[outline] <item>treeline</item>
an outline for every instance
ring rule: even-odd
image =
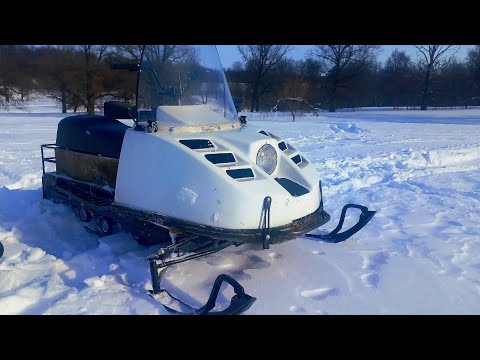
[[[11,45],[0,45],[0,106],[6,107],[18,105],[20,101],[26,100],[32,92],[41,93],[58,101],[62,106],[62,111],[66,112],[70,109],[76,112],[79,108],[91,114],[101,105],[101,100],[107,97],[129,101],[135,98],[136,74],[125,71],[115,71],[110,68],[111,63],[139,61],[140,51],[138,46],[83,45],[39,46]]]
[[[288,57],[290,47],[277,45],[250,45],[238,48],[244,60],[236,63],[226,73],[234,99],[241,109],[253,111],[262,111],[274,109],[295,111],[300,108],[332,111],[341,108],[376,107],[413,108],[444,107],[480,105],[480,45],[469,51],[465,60],[459,60],[456,56],[459,47],[446,45],[416,46],[417,56],[413,60],[405,51],[394,50],[383,65],[378,60],[380,46],[364,45],[315,45],[304,60],[296,61]]]
[[[461,60],[456,55],[459,47],[447,45],[416,46],[417,56],[413,59],[403,51],[394,50],[383,64],[378,59],[380,47],[372,45],[314,45],[304,60],[297,61],[290,58],[292,47],[284,45],[250,45],[237,47],[242,59],[225,71],[237,109],[254,111],[287,110],[294,112],[302,109],[334,111],[341,108],[376,107],[411,108],[480,106],[480,45],[469,51],[466,58]],[[105,98],[133,101],[135,97],[136,73],[112,70],[111,63],[134,62],[139,60],[141,49],[140,45],[74,45],[44,46],[0,45],[0,106],[6,107],[16,105],[33,93],[41,93],[58,101],[62,106],[62,112],[79,110],[91,113],[101,106]],[[164,51],[175,51],[175,45],[164,45]]]

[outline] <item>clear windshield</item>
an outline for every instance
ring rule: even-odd
[[[212,45],[147,45],[144,50],[140,70],[138,83],[137,102],[139,113],[139,122],[154,120],[160,125],[213,125],[237,121],[237,114],[221,64],[216,47]]]

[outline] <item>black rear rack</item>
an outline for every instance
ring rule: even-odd
[[[56,158],[54,154],[52,157],[45,157],[44,150],[45,149],[53,149],[60,148],[55,144],[42,144],[41,147],[42,167],[42,171],[44,175],[45,173],[45,162],[54,163],[56,164]]]

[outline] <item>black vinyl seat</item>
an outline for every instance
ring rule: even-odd
[[[95,115],[77,115],[67,117],[61,120],[58,125],[57,132],[56,145],[71,150],[95,155],[99,155],[119,159],[125,132],[130,127],[115,119],[103,116]]]

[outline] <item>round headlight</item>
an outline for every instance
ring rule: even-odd
[[[277,154],[275,149],[271,144],[267,144],[262,146],[259,150],[257,154],[256,160],[256,164],[261,168],[268,174],[272,174],[277,166]]]

